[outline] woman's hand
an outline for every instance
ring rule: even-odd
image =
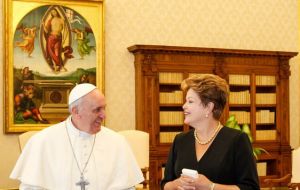
[[[169,182],[165,185],[164,190],[196,190],[194,182],[195,182],[195,179],[187,176],[183,176],[182,174],[182,176],[176,179],[171,182]]]
[[[198,178],[190,178],[192,177],[182,175],[179,179],[180,179],[185,182],[186,182],[185,185],[182,186],[184,190],[192,190],[190,189],[199,190],[210,190],[210,189],[212,182],[205,176],[201,174],[198,174]],[[194,188],[191,188],[192,187]]]

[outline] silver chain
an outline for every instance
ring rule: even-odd
[[[75,152],[71,142],[71,140],[67,127],[67,123],[65,122],[66,131],[68,136],[69,142],[72,150],[73,156],[75,160],[79,171],[82,177],[83,175],[83,174],[86,168],[92,154],[94,148],[96,136],[96,134],[94,135],[94,139],[91,151],[87,160],[82,171],[81,170],[79,164],[79,163],[75,154]]]

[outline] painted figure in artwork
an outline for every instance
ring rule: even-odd
[[[13,91],[8,102],[12,102],[10,109],[11,115],[7,117],[13,118],[13,124],[31,126],[31,124],[52,123],[56,123],[66,117],[68,113],[66,106],[67,96],[71,87],[71,83],[90,83],[96,85],[97,78],[96,75],[98,62],[101,61],[96,52],[96,38],[93,32],[93,27],[89,23],[93,18],[88,17],[89,21],[79,13],[71,8],[54,4],[51,5],[47,4],[33,9],[21,17],[20,21],[14,24],[13,39],[13,66],[12,77]],[[53,117],[54,112],[63,113]],[[94,23],[97,29],[98,23]]]
[[[23,92],[16,95],[15,95],[14,99],[15,113],[15,121],[18,123],[23,123],[27,122],[32,123],[48,123],[48,121],[42,118],[42,117],[39,110],[33,100],[34,94],[34,86],[32,85],[25,85],[27,86],[23,86]]]
[[[32,71],[32,70],[29,69],[29,67],[24,67],[21,72],[22,76],[22,80],[33,80],[34,78]]]
[[[18,29],[16,30],[20,30],[22,32],[21,35],[22,41],[17,41],[15,45],[20,48],[21,48],[22,51],[28,54],[28,57],[31,57],[31,55],[34,50],[34,42],[36,34],[37,27],[35,26],[31,27],[27,27],[22,24],[16,28]]]
[[[67,29],[66,27],[67,21],[62,18],[56,8],[52,8],[50,12],[50,17],[47,21],[42,23],[43,27],[44,35],[46,43],[45,51],[46,55],[45,56],[48,62],[52,68],[54,72],[58,72],[62,70],[67,71],[65,67],[64,66],[64,60],[68,59],[73,58],[72,52],[73,52],[71,46],[62,46],[64,45],[64,41],[67,34]]]
[[[77,50],[82,60],[85,57],[83,56],[89,55],[93,49],[95,52],[95,46],[93,46],[89,45],[90,41],[89,37],[87,36],[92,32],[91,28],[87,27],[86,26],[84,30],[82,30],[78,28],[73,29],[72,32],[74,32],[76,34],[75,37],[76,40],[78,45],[77,46]]]
[[[32,72],[33,71],[28,68],[30,67],[24,67],[21,71],[22,76],[21,77],[21,85],[20,90],[23,90],[26,86],[31,85],[35,85],[31,82],[28,81],[32,81],[34,80],[34,76]]]

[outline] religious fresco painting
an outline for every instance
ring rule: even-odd
[[[12,74],[5,79],[12,80],[13,89],[5,88],[9,91],[12,90],[11,95],[7,101],[12,103],[11,115],[6,121],[11,117],[11,121],[12,126],[8,126],[6,132],[22,132],[32,130],[38,130],[66,119],[69,114],[68,107],[68,96],[70,91],[76,84],[85,83],[91,83],[97,86],[97,71],[99,59],[97,55],[102,53],[97,46],[96,37],[92,27],[87,19],[75,10],[67,6],[61,5],[43,5],[32,9],[19,20],[13,30],[12,41],[12,63],[8,64],[12,69]],[[6,71],[10,69],[6,68]]]

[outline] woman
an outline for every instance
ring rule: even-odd
[[[169,154],[165,169],[165,174],[160,187],[165,190],[176,190],[174,189],[188,190],[259,190],[259,184],[255,161],[252,152],[252,147],[247,135],[239,131],[221,125],[219,120],[226,104],[229,90],[225,80],[215,75],[209,74],[205,75],[190,77],[182,82],[182,89],[187,92],[186,97],[186,101],[183,107],[185,117],[184,122],[194,128],[188,132],[179,134],[175,138]],[[181,173],[183,168],[198,170],[198,178],[186,176]]]

